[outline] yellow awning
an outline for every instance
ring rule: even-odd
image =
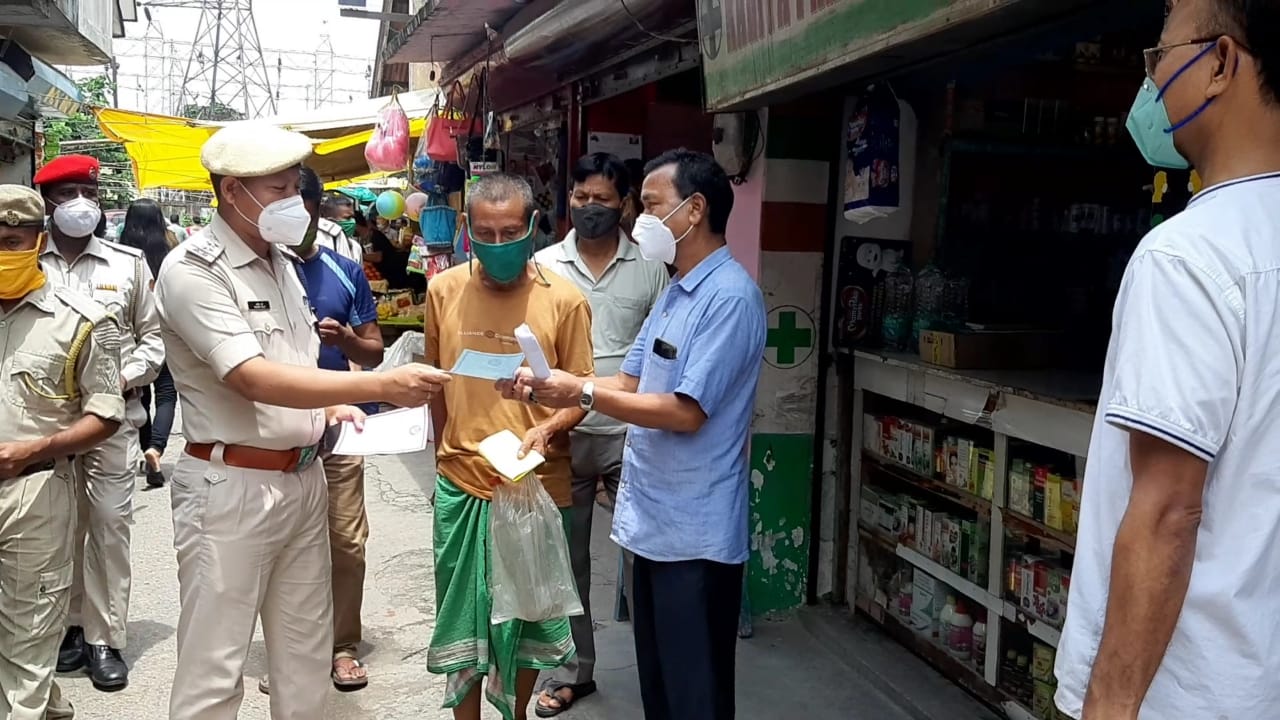
[[[212,190],[208,175],[200,163],[200,150],[203,144],[222,124],[112,108],[93,108],[100,126],[107,138],[123,144],[132,162],[139,189],[164,188],[198,191]],[[326,183],[326,187],[334,187],[362,180],[384,177],[389,173],[370,173],[362,151],[372,134],[375,123],[371,121],[352,126],[303,132],[316,141],[315,153],[307,163]],[[420,137],[428,124],[427,117],[411,119],[410,130],[412,138]]]
[[[132,162],[135,177],[140,189],[163,188],[198,191],[211,191],[208,172],[200,165],[200,148],[210,135],[217,130],[217,126],[181,118],[107,108],[93,108],[100,127],[107,138],[124,144]]]

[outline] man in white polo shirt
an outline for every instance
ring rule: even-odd
[[[563,241],[537,252],[536,261],[577,285],[591,304],[595,374],[602,377],[616,374],[656,300],[668,284],[669,274],[663,263],[645,260],[619,226],[623,204],[631,189],[627,168],[619,158],[603,152],[583,156],[572,170],[573,185],[569,205],[574,228]],[[568,709],[576,700],[594,692],[595,651],[590,603],[591,566],[590,551],[593,508],[595,502],[597,478],[602,478],[611,501],[617,496],[627,425],[591,411],[571,434],[573,497],[569,543],[576,582],[585,613],[569,619],[577,654],[544,683],[535,713],[540,717],[552,717]]]
[[[1151,165],[1198,168],[1205,186],[1182,213],[1157,227],[1139,245],[1126,271],[1115,308],[1113,332],[1084,483],[1082,515],[1066,619],[1056,666],[1058,708],[1079,720],[1208,720],[1280,717],[1280,480],[1280,163],[1280,0],[1181,0],[1173,4],[1157,48],[1146,51],[1148,77],[1129,116],[1129,130]]]

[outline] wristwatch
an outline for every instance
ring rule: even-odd
[[[580,408],[586,411],[590,411],[593,409],[595,400],[594,394],[595,384],[589,381],[584,384],[580,398],[579,403]]]

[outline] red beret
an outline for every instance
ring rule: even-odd
[[[75,154],[60,156],[45,164],[36,174],[34,178],[34,185],[46,185],[66,182],[89,183],[97,183],[99,178],[100,166],[99,160],[91,156]]]

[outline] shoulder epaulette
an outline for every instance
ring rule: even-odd
[[[63,303],[74,310],[91,323],[95,324],[109,317],[110,313],[106,308],[94,300],[65,285],[55,285],[53,294]]]
[[[178,247],[185,249],[187,257],[195,257],[211,265],[225,250],[224,246],[208,234],[200,234],[189,239]]]
[[[107,240],[101,240],[102,244],[113,250],[125,253],[135,257],[142,257],[143,253],[141,250],[121,243]]]

